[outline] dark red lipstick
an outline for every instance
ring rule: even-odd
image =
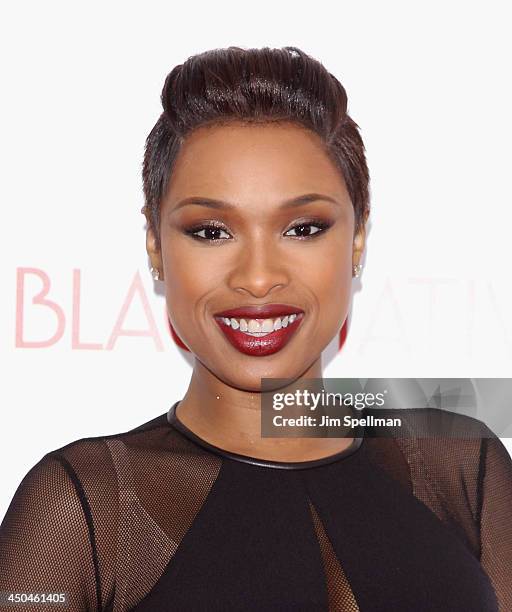
[[[232,345],[242,353],[253,356],[264,356],[276,353],[280,350],[289,342],[300,325],[304,317],[304,311],[298,307],[282,304],[269,304],[258,306],[248,306],[231,309],[216,313],[214,317],[221,330]],[[261,324],[267,319],[283,318],[294,314],[294,320],[285,327],[272,331],[260,336],[253,336],[243,332],[239,329],[227,324],[224,319],[244,319],[248,322],[252,318]]]

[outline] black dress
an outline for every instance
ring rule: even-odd
[[[22,479],[0,527],[0,592],[67,593],[67,612],[82,610],[145,611],[228,611],[455,612],[512,612],[512,462],[503,443],[478,421],[488,437],[465,439],[375,438],[365,434],[344,451],[324,459],[299,463],[273,462],[235,455],[207,444],[175,419],[176,403],[164,414],[128,432],[78,440],[45,455]],[[24,603],[22,610],[62,609],[57,607]],[[18,609],[2,603],[0,610]]]

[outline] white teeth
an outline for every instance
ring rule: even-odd
[[[261,331],[264,332],[269,332],[273,331],[273,320],[271,319],[265,319],[262,325],[261,326]]]
[[[238,329],[242,332],[259,337],[264,336],[274,331],[285,328],[296,320],[299,315],[295,313],[283,317],[259,319],[260,320],[252,319],[251,320],[222,317],[222,321],[233,329]]]
[[[252,318],[249,322],[248,327],[248,331],[251,333],[258,333],[262,331],[261,326],[261,324],[257,321],[253,319]]]

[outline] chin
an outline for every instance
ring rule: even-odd
[[[238,376],[234,377],[232,368],[225,372],[214,371],[214,374],[226,384],[231,387],[250,392],[255,392],[260,393],[262,389],[262,379],[276,379],[275,382],[269,380],[265,384],[265,391],[278,390],[283,386],[281,381],[284,379],[288,385],[297,379],[309,368],[305,363],[298,366],[280,367],[276,364],[275,369],[262,364],[259,368],[257,364],[246,368],[239,367],[238,372]]]

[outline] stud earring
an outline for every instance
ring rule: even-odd
[[[151,267],[151,273],[152,275],[154,280],[159,280],[160,278],[160,276],[158,268]]]
[[[358,276],[359,278],[362,269],[362,265],[361,264],[357,264],[353,266],[353,276],[357,278]]]

